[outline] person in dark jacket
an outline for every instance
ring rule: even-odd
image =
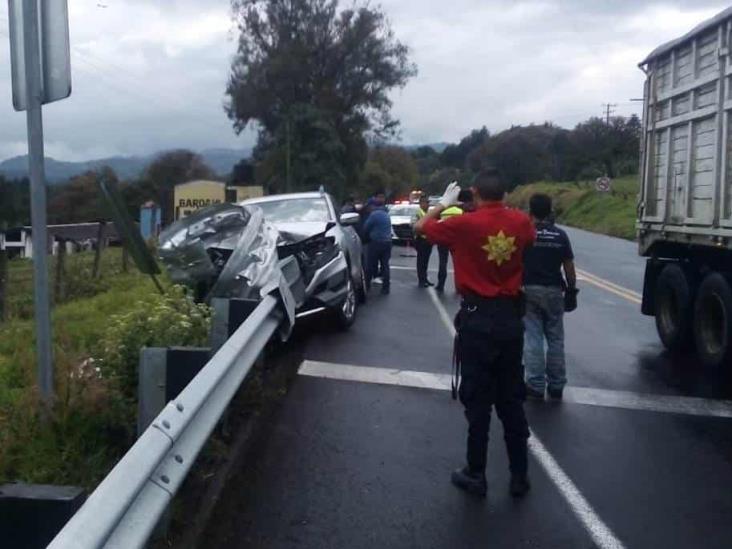
[[[371,281],[376,277],[380,275],[382,279],[382,294],[387,295],[390,291],[390,262],[392,246],[392,234],[391,219],[385,207],[386,198],[384,192],[379,192],[374,195],[373,207],[364,224],[363,230],[365,238],[368,243],[366,277],[367,275],[367,286],[370,287]]]
[[[552,222],[552,199],[546,194],[535,194],[530,199],[530,212],[536,226],[537,238],[535,244],[525,252],[524,289],[526,301],[524,357],[527,397],[543,400],[546,392],[551,399],[561,399],[567,381],[565,361],[563,316],[565,312],[565,293],[576,294],[576,276],[572,246],[566,233]]]

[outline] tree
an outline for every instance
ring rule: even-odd
[[[101,202],[97,184],[100,174],[94,171],[90,171],[73,178],[66,184],[51,189],[49,200],[48,219],[50,224],[60,224],[94,222],[107,219],[106,212]],[[107,177],[117,180],[116,175],[111,168],[106,168]]]
[[[388,195],[405,194],[414,189],[418,179],[418,170],[417,165],[412,155],[402,148],[395,146],[381,146],[371,150],[361,178],[361,182],[359,190],[362,196],[367,196],[377,190],[385,190]]]
[[[254,158],[259,162],[257,179],[271,189],[284,190],[305,189],[323,183],[342,190],[354,182],[367,159],[366,133],[387,137],[396,133],[397,123],[390,115],[392,103],[388,94],[394,87],[403,87],[417,69],[408,61],[408,48],[397,40],[383,12],[378,8],[357,0],[349,8],[340,9],[338,0],[232,0],[234,17],[240,32],[238,51],[233,63],[227,90],[226,111],[238,133],[254,122],[259,127],[259,138]]]
[[[4,176],[0,175],[0,226],[13,227],[30,224],[30,201],[29,182],[27,178],[20,180],[7,180]]]
[[[153,200],[161,206],[163,225],[171,224],[174,218],[174,210],[173,199],[175,185],[198,179],[214,179],[214,173],[204,162],[200,156],[190,151],[181,149],[162,153],[149,165],[139,184],[140,188],[140,197],[144,200]]]
[[[432,147],[426,146],[418,148],[411,153],[416,163],[418,172],[417,186],[425,192],[429,192],[429,184],[431,175],[441,168],[440,155]]]
[[[484,125],[480,130],[474,130],[467,136],[461,140],[459,144],[447,146],[440,157],[444,166],[463,170],[466,166],[466,160],[471,152],[485,144],[490,136],[490,134]]]
[[[577,126],[570,136],[577,156],[577,161],[580,166],[579,176],[607,175],[611,177],[636,173],[638,169],[641,129],[641,122],[637,116],[633,116],[627,119],[620,117],[611,118],[610,124],[599,118],[593,118]]]
[[[230,179],[231,184],[246,184],[250,185],[254,183],[255,179],[255,174],[254,165],[250,159],[243,159],[234,165]]]

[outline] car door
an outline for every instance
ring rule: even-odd
[[[351,275],[354,281],[360,280],[362,265],[362,248],[359,235],[353,227],[342,225],[332,197],[327,194],[327,199],[335,220],[336,225],[332,230],[341,249],[349,257],[351,268]]]

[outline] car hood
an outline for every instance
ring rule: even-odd
[[[283,240],[290,242],[297,242],[316,235],[324,233],[329,230],[329,222],[282,222],[280,223],[274,223]]]

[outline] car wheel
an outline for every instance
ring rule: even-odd
[[[728,281],[724,276],[718,273],[711,273],[706,277],[701,285],[695,304],[694,317],[694,332],[698,356],[705,365],[712,367],[718,367],[728,364],[732,359],[732,290]]]
[[[365,271],[363,267],[361,267],[359,276],[359,280],[357,282],[357,293],[358,303],[362,304],[366,303],[368,294],[366,276]]]
[[[673,351],[689,350],[693,342],[692,322],[693,296],[691,286],[683,270],[677,265],[667,265],[659,276],[656,286],[655,307],[655,317],[657,330],[660,338],[666,348]]]
[[[355,321],[357,308],[357,297],[353,282],[349,275],[347,278],[347,292],[346,297],[341,304],[333,309],[334,318],[338,327],[345,330],[351,327]]]

